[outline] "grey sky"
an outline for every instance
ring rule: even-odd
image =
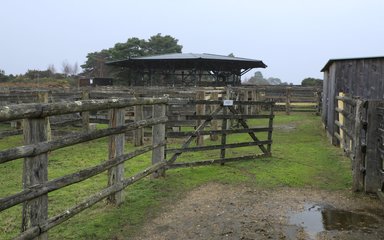
[[[254,0],[158,0],[59,0],[2,0],[0,6],[0,69],[5,70],[6,74],[19,74],[31,69],[46,70],[49,64],[54,64],[57,70],[61,72],[61,64],[65,60],[72,64],[76,62],[80,65],[84,63],[87,53],[109,48],[118,42],[124,42],[131,37],[147,38],[158,33],[175,37],[183,47],[183,52],[226,54],[232,53],[236,56],[263,60],[269,67],[261,71],[265,77],[277,77],[284,81],[298,84],[306,77],[322,77],[320,70],[329,58],[384,56],[384,1],[380,0],[270,0],[266,1]]]

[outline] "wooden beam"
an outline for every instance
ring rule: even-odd
[[[134,147],[141,146],[144,144],[144,128],[139,128],[134,131]],[[144,117],[143,106],[141,105],[139,106],[135,106],[134,109],[134,117],[135,121],[140,121],[144,119]]]
[[[86,132],[89,132],[90,130],[90,115],[89,111],[85,111],[81,113],[82,121],[83,130]],[[84,90],[82,93],[82,100],[89,100],[90,96],[90,94],[88,90]]]
[[[362,150],[362,141],[361,136],[363,129],[362,119],[363,115],[364,107],[364,102],[360,100],[357,100],[355,110],[355,114],[353,140],[354,146],[352,150],[354,155],[352,159],[352,191],[364,191],[364,171],[363,173],[364,165],[364,156]]]
[[[18,193],[4,198],[0,198],[0,211],[4,210],[21,203],[35,198],[45,194],[70,185],[80,182],[92,177],[105,171],[113,167],[123,163],[128,160],[141,155],[150,151],[157,147],[164,146],[164,142],[160,144],[152,146],[147,146],[130,153],[124,154],[113,159],[107,160],[96,166],[93,166],[65,176],[48,181],[48,182],[31,186]]]
[[[124,154],[125,136],[124,132],[123,133],[115,134],[109,137],[109,160],[112,160]],[[116,108],[109,111],[109,128],[115,128],[120,126],[124,126],[125,122],[125,112],[124,108]],[[113,167],[108,170],[108,186],[119,184],[124,178],[124,164],[122,163]],[[120,191],[113,194],[108,197],[107,202],[114,205],[119,205],[123,202],[124,198],[123,197],[123,193]]]
[[[216,130],[211,130],[201,131],[200,130],[199,135],[216,135],[216,136],[224,133],[227,134],[247,133],[254,132],[267,132],[273,130],[273,128],[265,127],[256,127],[256,128],[236,129]],[[167,137],[175,138],[186,137],[195,134],[195,132],[191,131],[187,131],[189,132],[169,132],[167,133]]]
[[[197,104],[196,107],[196,115],[207,117],[205,114],[205,105],[203,104]],[[200,135],[199,134],[196,138],[196,142],[197,146],[203,146],[204,144],[204,136]],[[196,99],[199,100],[205,100],[205,92],[203,91],[197,91],[196,95]],[[203,117],[196,120],[196,126],[197,126],[201,125]],[[188,120],[188,117],[187,118]]]
[[[365,187],[364,185],[365,192],[372,193],[376,193],[380,187],[380,181],[379,172],[381,160],[378,154],[378,129],[379,125],[377,112],[377,108],[379,105],[380,101],[372,100],[368,102],[367,117],[368,126],[367,131],[367,145],[366,143],[367,149],[365,159]]]
[[[259,155],[254,155],[237,157],[229,158],[223,158],[210,160],[206,160],[191,162],[180,162],[171,164],[166,166],[167,169],[183,168],[188,167],[193,167],[210,165],[215,164],[220,164],[237,161],[253,160],[256,159],[263,157],[267,157],[269,155],[261,154]]]
[[[86,100],[70,102],[52,103],[46,103],[20,104],[0,107],[0,121],[7,121],[19,119],[30,118],[36,118],[80,112],[89,111],[93,111],[104,110],[114,108],[121,108],[133,106],[138,105],[143,105],[166,104],[169,100],[165,98],[143,98],[139,99],[133,98],[113,98],[115,99],[91,100]]]
[[[167,117],[162,117],[160,118],[144,120],[113,128],[103,129],[98,130],[87,133],[79,133],[70,135],[65,138],[61,139],[57,139],[52,141],[36,143],[23,146],[19,147],[11,148],[0,152],[0,164],[16,159],[24,157],[33,156],[43,153],[80,143],[89,141],[108,136],[115,134],[123,133],[127,131],[135,130],[137,128],[145,127],[167,122]]]
[[[22,233],[14,239],[21,240],[28,239],[32,239],[42,233],[43,233],[69,219],[79,213],[92,206],[98,202],[106,198],[113,193],[121,191],[128,186],[136,182],[158,170],[166,166],[166,162],[161,162],[151,166],[133,176],[129,178],[124,179],[120,184],[110,186],[95,194],[91,196],[87,199],[83,201],[79,204],[69,209],[62,213],[51,218],[45,223],[35,227],[30,228],[26,231]]]
[[[167,149],[166,152],[169,153],[173,153],[194,152],[211,150],[224,149],[237,148],[241,147],[258,146],[272,143],[272,141],[259,141],[255,142],[247,142],[228,144],[215,145],[203,146],[192,147],[180,149],[179,148],[175,149]]]
[[[43,184],[48,181],[48,155],[46,152],[30,157],[25,157],[23,167],[23,173],[22,177],[23,183],[23,189],[27,189],[32,186],[40,184]],[[48,218],[48,195],[45,194],[33,199],[23,202],[22,215],[22,221],[21,230],[25,231],[32,227],[39,226],[45,223]],[[49,123],[47,117],[41,118],[24,119],[24,144],[28,145],[31,144],[37,144],[41,142],[47,141],[48,135],[48,127]],[[47,234],[43,234],[38,237],[38,239],[46,239],[48,238]]]
[[[156,125],[155,124],[152,128],[152,144],[154,145],[158,145],[163,142],[165,142],[165,126],[164,122]],[[154,148],[152,152],[152,164],[154,165],[160,163],[165,162],[165,150],[164,146],[159,146],[161,147]],[[153,108],[153,118],[157,118],[164,117],[166,114],[166,105],[154,105]],[[166,176],[165,175],[165,169],[159,169],[151,176],[155,178]]]

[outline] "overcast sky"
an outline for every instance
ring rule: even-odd
[[[0,68],[7,74],[17,74],[24,73],[29,69],[46,70],[49,64],[54,64],[57,70],[62,71],[61,63],[65,60],[72,64],[76,62],[80,65],[85,62],[87,53],[113,47],[116,42],[125,42],[128,38],[135,37],[146,39],[158,33],[175,37],[183,47],[183,53],[210,53],[226,55],[232,52],[235,56],[262,60],[269,67],[262,70],[264,77],[278,77],[283,81],[298,84],[306,77],[322,78],[320,70],[330,58],[339,58],[373,56],[384,56],[384,0],[263,0],[104,0],[2,0],[0,19]]]

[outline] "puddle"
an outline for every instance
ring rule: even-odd
[[[304,211],[298,213],[294,213],[289,216],[289,222],[290,224],[303,227],[304,229],[312,239],[315,239],[317,233],[324,231],[336,231],[357,230],[365,232],[371,232],[375,229],[379,227],[379,219],[371,214],[360,212],[351,212],[334,208],[334,207],[329,205],[313,204],[306,204]]]

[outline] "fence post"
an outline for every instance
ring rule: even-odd
[[[83,129],[85,132],[89,132],[90,130],[90,113],[87,111],[81,113],[82,119],[82,123]],[[83,92],[82,90],[82,100],[89,100],[90,96],[90,94],[88,90],[84,90]]]
[[[290,115],[290,112],[291,108],[290,110],[291,106],[290,108],[291,98],[291,87],[287,87],[286,90],[286,104],[285,106],[286,110],[286,114],[289,115]]]
[[[197,104],[196,107],[196,115],[205,115],[205,104]],[[204,145],[204,136],[202,135],[198,135],[196,139],[196,145],[199,146],[200,146]],[[205,100],[205,92],[203,91],[197,91],[196,96],[196,100]],[[198,127],[202,122],[202,120],[197,120],[196,123],[196,127]]]
[[[256,101],[257,99],[257,91],[254,89],[252,89],[251,94],[251,101]],[[253,105],[255,104],[251,105],[251,114],[258,114],[257,107],[257,105]]]
[[[218,130],[218,120],[211,120],[211,130]],[[218,100],[218,93],[216,92],[212,92],[211,94],[211,98],[213,101]],[[218,139],[218,135],[216,134],[212,134],[210,137],[211,141],[217,141]],[[218,106],[219,105],[211,105],[211,112],[213,112]]]
[[[27,157],[24,159],[23,170],[23,189],[26,189],[34,185],[41,184],[48,181],[48,152],[31,157]],[[21,230],[24,231],[33,226],[37,226],[45,223],[48,218],[48,194],[44,194],[36,198],[23,203],[22,216],[22,223]],[[48,140],[49,122],[47,117],[43,118],[37,118],[25,119],[23,131],[24,137],[24,145],[35,144]],[[39,237],[35,238],[40,240],[49,238],[47,233],[42,233]],[[47,100],[47,93],[39,96],[39,100],[43,101]]]
[[[345,140],[346,142],[344,131],[340,126],[339,129],[339,134],[341,138],[340,143],[340,148],[344,149],[345,147]],[[338,120],[342,126],[346,126],[345,125],[344,115],[342,113],[338,113]],[[344,101],[342,100],[338,100],[337,103],[337,107],[342,110],[344,110]],[[337,96],[343,97],[346,95],[342,92],[339,92],[339,95]]]
[[[365,192],[373,193],[377,192],[380,186],[379,170],[380,166],[380,158],[378,152],[378,130],[379,124],[378,119],[377,108],[379,104],[379,101],[368,101],[367,120],[367,136],[366,145],[367,147],[365,159],[365,179],[364,184]]]
[[[362,127],[363,129],[362,121],[363,105],[363,101],[359,99],[356,100],[355,113],[355,118],[353,134],[353,141],[354,149],[351,150],[355,153],[354,154],[352,164],[352,180],[353,178],[352,189],[354,191],[361,191],[363,190],[364,178],[363,168],[364,160],[364,156],[362,150]]]
[[[228,128],[228,121],[225,117],[224,119],[223,117],[221,130],[227,130]],[[221,159],[225,159],[226,151],[225,147],[220,150],[220,157]],[[226,133],[222,133],[221,138],[221,144],[224,145],[226,144]],[[230,90],[228,86],[227,88],[226,95],[225,99],[230,99]],[[227,113],[227,107],[224,106],[222,112],[224,117]],[[224,165],[224,163],[221,163],[221,165]],[[224,101],[224,98],[223,99]]]
[[[248,89],[244,89],[246,90],[243,90],[243,98],[242,100],[244,101],[248,101]],[[243,106],[244,111],[243,114],[248,115],[249,111],[248,110],[249,105],[245,104]]]
[[[152,129],[152,145],[154,146],[163,143],[165,140],[166,132],[165,125],[163,122],[162,124],[158,124],[153,126]],[[152,164],[157,164],[155,163],[163,162],[165,159],[165,148],[163,145],[152,150]],[[162,104],[158,105],[153,105],[153,118],[156,118],[166,116],[166,105]],[[153,178],[164,177],[165,175],[165,169],[161,169],[157,171],[152,175]]]
[[[321,90],[317,90],[316,93],[316,106],[317,104],[316,109],[316,115],[319,116],[321,115],[322,107],[322,92]]]
[[[122,134],[117,134],[109,137],[109,160],[113,159],[123,154],[124,154],[125,134],[121,133]],[[109,115],[109,127],[116,127],[121,126],[125,124],[125,108],[116,108],[110,110]],[[123,180],[124,176],[124,165],[123,163],[109,169],[108,174],[108,187],[116,184]],[[122,203],[124,199],[123,200],[123,195],[122,191],[120,191],[108,197],[107,202],[113,204],[118,205]]]
[[[134,131],[134,147],[141,146],[144,144],[144,128],[139,128]],[[139,121],[143,119],[143,106],[141,105],[137,106],[134,106],[134,119],[135,121]]]

